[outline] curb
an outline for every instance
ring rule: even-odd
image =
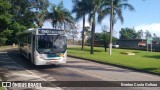
[[[156,73],[142,70],[141,69],[137,69],[132,67],[129,67],[121,65],[109,63],[95,60],[93,59],[88,59],[76,56],[72,55],[66,55],[69,57],[80,59],[86,60],[89,61],[98,63],[106,65],[109,65],[121,68],[132,70],[138,72],[144,73],[151,74],[155,75],[160,76],[160,73]]]

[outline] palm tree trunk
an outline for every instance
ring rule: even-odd
[[[80,49],[84,50],[84,35],[85,23],[85,13],[83,16],[83,24],[82,37],[82,48]]]
[[[95,28],[95,14],[94,12],[92,24],[92,29],[91,42],[91,49],[90,54],[94,54],[94,40]]]
[[[113,0],[112,0],[111,7],[110,20],[110,37],[109,50],[109,55],[112,55],[112,40],[113,28]]]

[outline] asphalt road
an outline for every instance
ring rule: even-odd
[[[2,78],[3,76],[3,80],[10,81],[44,81],[49,84],[52,84],[49,86],[54,86],[46,89],[47,90],[118,90],[148,90],[152,89],[156,90],[160,90],[160,88],[156,87],[94,87],[95,86],[93,83],[93,87],[57,87],[57,86],[47,81],[160,81],[160,77],[155,75],[147,74],[133,71],[116,67],[107,65],[99,64],[97,63],[69,57],[68,56],[67,63],[63,65],[38,66],[34,65],[22,56],[19,53],[17,49],[13,49],[11,50],[6,50],[7,54],[0,54],[0,74]],[[41,90],[46,88],[33,88],[31,89],[26,89],[29,90]],[[7,89],[14,90],[20,90],[24,88],[9,88]],[[107,84],[112,84],[112,82],[111,82]]]

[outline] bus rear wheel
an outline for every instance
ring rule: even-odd
[[[29,54],[29,59],[31,62],[31,54]]]

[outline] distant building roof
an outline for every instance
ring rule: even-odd
[[[116,41],[146,41],[146,39],[130,39],[132,40],[126,39],[120,39]]]

